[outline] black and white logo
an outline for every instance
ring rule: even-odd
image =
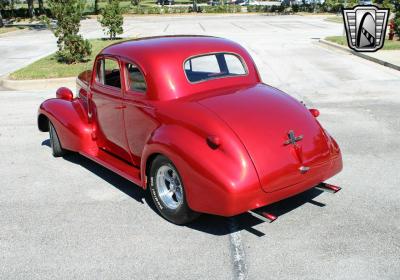
[[[364,6],[357,6],[351,9],[343,9],[343,16],[347,37],[347,41],[350,48],[356,51],[363,52],[374,52],[382,48],[384,44],[384,42],[389,13],[389,9],[381,9],[372,5],[368,5]]]

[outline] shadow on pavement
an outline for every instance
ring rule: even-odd
[[[221,236],[244,230],[261,238],[265,233],[253,228],[262,223],[267,223],[255,217],[248,213],[243,214],[229,218],[219,216],[204,214],[194,221],[186,226],[195,230],[214,235]],[[148,193],[138,186],[106,168],[76,153],[65,155],[64,159],[72,163],[77,164],[85,168],[101,178],[138,202],[142,203],[146,202],[156,214],[161,217]],[[319,207],[324,207],[326,204],[313,200],[323,192],[316,189],[311,189],[307,191],[290,198],[281,201],[258,209],[256,210],[271,213],[280,217],[300,207],[306,203],[310,203]],[[42,146],[46,146],[50,147],[50,142],[48,138],[42,142]],[[279,222],[279,219],[275,223]]]
[[[230,218],[208,215],[204,215],[199,219],[188,225],[188,227],[214,235],[224,235],[239,231],[245,230],[259,237],[266,235],[253,227],[263,223],[269,224],[255,217],[248,213],[243,213],[243,214]],[[319,207],[324,207],[324,204],[314,200],[317,196],[324,192],[316,189],[312,189],[292,197],[267,206],[256,209],[259,212],[264,212],[271,213],[277,216],[280,217],[300,207],[306,203],[310,203]],[[276,223],[280,222],[278,218],[275,222]]]

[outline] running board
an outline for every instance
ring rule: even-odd
[[[336,193],[341,190],[341,187],[325,183],[320,183],[320,184],[315,187],[315,188],[319,190],[328,192],[332,193]]]
[[[140,170],[137,168],[105,152],[99,149],[95,153],[91,154],[84,152],[79,152],[84,156],[94,161],[128,180],[141,187],[142,187],[142,182],[140,176]]]
[[[277,219],[277,216],[274,215],[269,213],[264,212],[258,213],[257,213],[253,211],[249,210],[248,213],[253,216],[261,220],[266,222],[271,223]]]

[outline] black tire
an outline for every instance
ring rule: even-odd
[[[190,209],[187,203],[185,192],[182,180],[177,169],[169,159],[164,156],[160,155],[153,160],[150,168],[149,175],[148,185],[151,197],[159,212],[164,218],[173,223],[180,225],[188,223],[199,217],[200,214],[195,212]],[[181,191],[180,199],[176,208],[168,206],[163,200],[160,195],[160,191],[162,183],[159,182],[163,180],[159,176],[157,181],[157,174],[161,168],[165,168],[168,167],[173,169],[176,173],[174,178],[178,177],[177,183],[180,187]],[[165,187],[168,184],[164,183]]]
[[[54,157],[61,157],[67,154],[68,152],[68,151],[62,148],[61,143],[58,136],[56,131],[52,123],[49,120],[49,126],[50,144],[52,149],[52,153]]]

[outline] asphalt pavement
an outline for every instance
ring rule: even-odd
[[[321,112],[319,119],[322,124],[337,140],[342,149],[344,164],[343,172],[328,181],[342,186],[344,190],[334,195],[312,190],[264,209],[279,216],[275,223],[268,224],[246,214],[231,219],[207,215],[188,226],[176,226],[162,219],[149,204],[144,192],[133,184],[100,166],[78,155],[59,158],[52,158],[47,134],[39,132],[36,127],[36,113],[39,105],[44,99],[55,96],[54,91],[18,92],[0,90],[0,279],[342,279],[400,279],[400,172],[400,72],[385,67],[352,55],[325,47],[317,43],[318,38],[342,33],[342,25],[324,21],[322,17],[241,15],[237,16],[218,16],[132,17],[125,20],[125,36],[143,36],[169,34],[205,34],[225,37],[237,41],[251,52],[265,82],[283,90]],[[34,35],[36,44],[41,41],[46,47],[29,58],[39,57],[55,49],[55,40],[44,30]],[[101,36],[101,29],[93,19],[82,23],[82,34],[92,38]],[[0,52],[0,60],[24,57],[24,48]],[[3,74],[16,68],[19,64],[2,68]],[[10,47],[23,38],[7,39]],[[3,49],[4,37],[0,37],[0,45]]]

